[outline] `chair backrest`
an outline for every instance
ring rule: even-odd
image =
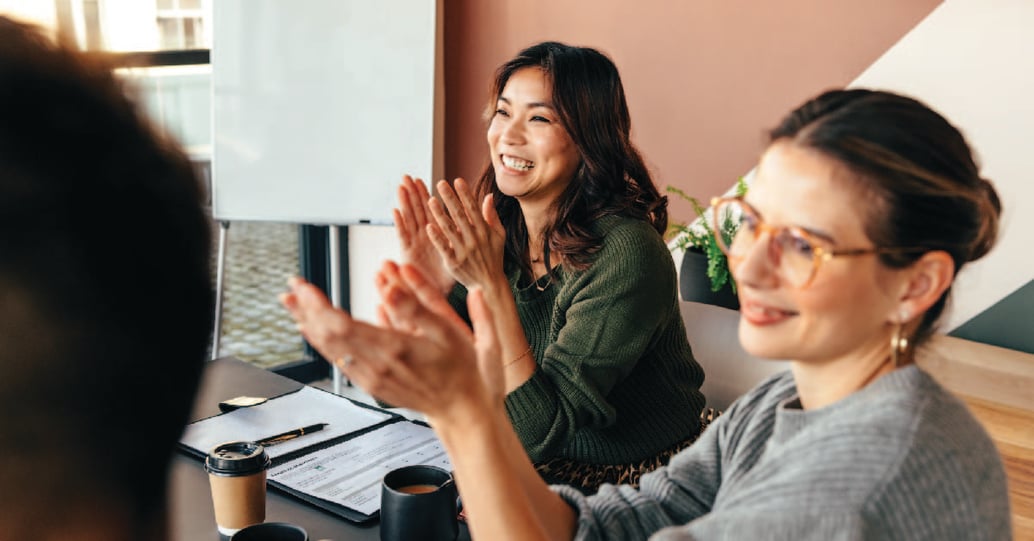
[[[943,385],[964,400],[972,412],[983,424],[997,446],[1005,464],[1009,485],[1015,540],[1034,540],[1034,355],[938,334],[918,352],[917,363]]]
[[[704,370],[705,378],[701,389],[705,396],[709,407],[725,410],[736,399],[754,387],[770,375],[788,369],[789,363],[782,361],[757,358],[744,351],[739,342],[738,335],[739,312],[715,306],[693,302],[680,302],[680,308],[694,356]]]

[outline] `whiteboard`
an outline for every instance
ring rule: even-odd
[[[220,0],[213,2],[212,89],[213,95],[212,206],[216,220],[251,220],[319,224],[390,223],[396,187],[403,173],[434,179],[435,143],[436,53],[438,21],[438,0]]]

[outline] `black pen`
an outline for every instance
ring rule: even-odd
[[[293,430],[280,434],[272,436],[259,440],[255,443],[266,447],[287,441],[303,435],[322,430],[328,423],[319,423]]]

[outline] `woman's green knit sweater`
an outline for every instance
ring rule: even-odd
[[[505,398],[506,410],[530,458],[538,463],[558,456],[591,464],[621,464],[642,461],[697,434],[704,398],[699,389],[705,375],[693,357],[679,309],[676,275],[671,255],[658,233],[647,222],[612,215],[596,222],[595,231],[604,241],[589,269],[569,273],[561,268],[555,270],[558,279],[541,291],[533,284],[519,288],[517,271],[509,276],[521,322],[538,366],[533,376]],[[458,284],[449,300],[466,319],[466,289]]]

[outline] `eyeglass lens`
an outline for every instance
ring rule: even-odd
[[[795,287],[802,287],[810,281],[817,265],[817,250],[816,241],[812,239],[801,229],[793,227],[770,226],[764,223],[753,209],[737,200],[723,200],[715,209],[716,230],[722,230],[724,224],[738,222],[739,226],[734,236],[730,238],[723,234],[716,235],[718,244],[730,260],[730,268],[752,251],[763,233],[769,233],[768,255],[782,277]]]

